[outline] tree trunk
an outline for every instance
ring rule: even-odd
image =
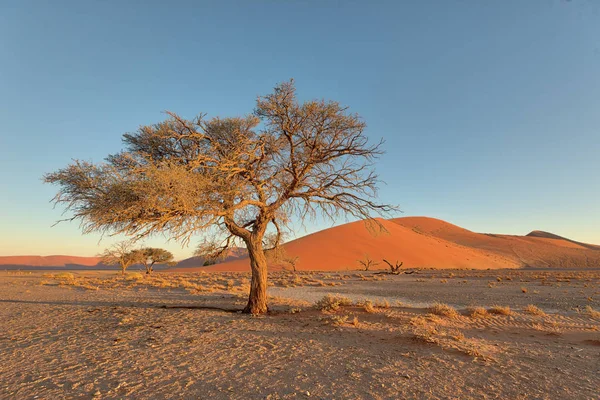
[[[267,302],[267,261],[262,246],[262,241],[255,238],[251,238],[246,243],[250,259],[252,276],[251,279],[251,285],[248,303],[243,311],[244,313],[259,314],[264,313],[268,311]]]
[[[153,271],[153,265],[154,263],[150,264],[146,264],[144,265],[146,270],[146,274],[148,275],[152,273]]]

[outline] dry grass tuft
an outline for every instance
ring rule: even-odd
[[[507,316],[512,314],[512,312],[509,306],[505,306],[495,305],[488,309],[488,313],[499,315],[505,315]]]
[[[125,276],[125,280],[130,281],[136,281],[143,280],[145,276],[138,272],[130,272]]]
[[[348,321],[348,318],[350,318],[346,315],[333,315],[331,318],[332,323],[337,326],[345,325]]]
[[[540,316],[546,316],[547,314],[542,310],[536,306],[531,304],[528,304],[524,309],[525,312],[529,314]]]
[[[436,315],[443,316],[450,318],[456,318],[460,315],[459,314],[455,308],[449,305],[442,303],[436,302],[429,308],[429,312]]]
[[[373,304],[370,300],[368,300],[364,302],[363,306],[364,310],[368,313],[374,313],[377,311]]]
[[[56,279],[65,280],[74,280],[75,278],[74,274],[69,272],[64,272],[54,275],[55,280]]]
[[[335,296],[328,294],[315,303],[315,307],[320,310],[326,312],[333,312],[338,310],[342,306],[348,306],[353,304],[352,301],[348,298],[340,296]]]
[[[473,307],[468,309],[468,315],[472,318],[488,318],[490,315],[487,310],[483,307]]]
[[[385,300],[377,301],[376,300],[375,306],[379,308],[390,308],[390,304],[388,300],[386,298]]]

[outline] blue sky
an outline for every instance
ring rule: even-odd
[[[385,184],[380,192],[382,201],[400,205],[405,215],[425,215],[440,218],[475,231],[522,234],[538,228],[583,241],[600,243],[600,3],[589,1],[344,1],[224,1],[220,2],[108,1],[4,1],[0,5],[0,255],[27,254],[94,255],[114,240],[93,235],[81,236],[77,222],[50,227],[61,215],[49,202],[57,188],[41,182],[42,175],[67,165],[73,157],[98,162],[121,148],[121,134],[164,118],[163,110],[172,110],[188,118],[205,111],[210,116],[230,116],[251,113],[257,95],[266,94],[277,83],[294,77],[301,99],[322,98],[338,100],[366,119],[369,138],[386,140],[386,153],[376,166]],[[192,252],[172,242],[166,246],[182,258]],[[297,232],[298,236],[330,225],[318,221]],[[165,245],[159,237],[146,244]]]

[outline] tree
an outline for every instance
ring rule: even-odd
[[[359,264],[363,267],[365,271],[369,271],[371,267],[375,267],[375,266],[379,265],[379,263],[370,258],[371,257],[367,254],[366,253],[364,257],[362,260],[358,260]]]
[[[122,276],[124,275],[127,268],[132,265],[138,262],[139,258],[137,250],[131,250],[131,244],[127,242],[120,242],[107,249],[100,255],[102,263],[108,265],[118,265],[121,269]]]
[[[217,256],[233,245],[243,242],[248,250],[252,275],[250,293],[245,312],[262,313],[267,311],[267,260],[264,252],[270,248],[263,243],[266,233],[272,232],[278,239],[283,231],[290,230],[290,220],[295,217],[302,221],[322,215],[334,221],[336,217],[344,215],[372,221],[371,213],[383,215],[397,208],[376,201],[378,179],[373,169],[373,162],[382,153],[381,142],[371,145],[364,134],[365,124],[361,118],[332,100],[298,102],[294,85],[291,81],[276,86],[273,93],[257,99],[256,108],[250,116],[206,119],[204,113],[189,121],[169,111],[167,120],[154,125],[140,127],[136,132],[123,135],[126,150],[107,157],[106,162],[98,164],[75,160],[71,165],[45,176],[45,181],[61,186],[53,201],[64,205],[73,215],[68,220],[81,220],[84,233],[95,231],[126,234],[137,240],[160,232],[187,245],[192,235],[202,232],[213,237],[214,246],[208,256]]]
[[[299,256],[286,256],[288,257],[284,257],[283,261],[288,264],[289,264],[292,269],[293,272],[296,272],[296,266],[299,260]]]
[[[144,266],[147,274],[151,274],[153,272],[153,268],[154,264],[159,263],[170,263],[173,261],[174,257],[172,253],[166,250],[159,248],[150,248],[149,247],[136,250],[135,251],[138,262]]]
[[[403,266],[403,262],[398,263],[398,261],[396,261],[395,265],[393,265],[388,261],[385,259],[382,260],[389,266],[391,275],[392,274],[399,274],[400,272],[401,267]]]

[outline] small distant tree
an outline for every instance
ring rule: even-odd
[[[378,265],[379,265],[379,263],[370,258],[370,257],[367,253],[362,260],[358,260],[359,264],[363,267],[365,271],[368,271],[372,268]]]
[[[399,274],[400,272],[400,270],[403,264],[403,262],[398,263],[398,261],[396,261],[395,265],[393,265],[388,261],[384,259],[382,260],[389,266],[391,275],[392,274]]]
[[[299,260],[299,256],[287,256],[289,257],[284,257],[283,261],[289,265],[295,273],[297,271],[296,268],[297,263]]]
[[[153,266],[157,263],[166,263],[171,264],[174,258],[173,254],[166,250],[159,248],[154,248],[146,247],[135,251],[137,257],[137,261],[144,266],[147,274],[151,274],[153,271]]]
[[[291,229],[291,221],[295,216],[300,222],[321,214],[335,222],[341,216],[350,216],[381,225],[370,214],[385,215],[397,207],[377,202],[378,179],[372,167],[375,159],[382,153],[382,141],[372,145],[364,133],[366,125],[360,117],[334,101],[316,100],[299,103],[293,80],[276,86],[272,93],[258,98],[254,112],[244,117],[206,119],[203,114],[189,121],[173,113],[168,113],[169,118],[158,124],[140,127],[135,133],[127,133],[122,137],[127,149],[107,158],[105,163],[97,164],[76,160],[73,164],[45,176],[45,182],[59,184],[60,189],[54,200],[65,205],[74,214],[69,220],[80,219],[84,232],[105,232],[126,234],[137,240],[160,233],[185,243],[199,233],[214,234],[215,242],[211,256],[216,256],[242,241],[248,251],[252,275],[249,296],[244,312],[256,314],[267,312],[267,265],[265,235],[268,230],[280,238],[282,230]]]
[[[131,244],[127,242],[120,242],[107,249],[100,255],[102,263],[106,265],[116,265],[120,267],[122,276],[124,275],[127,268],[135,263],[139,262],[139,256],[136,250],[131,250]]]

